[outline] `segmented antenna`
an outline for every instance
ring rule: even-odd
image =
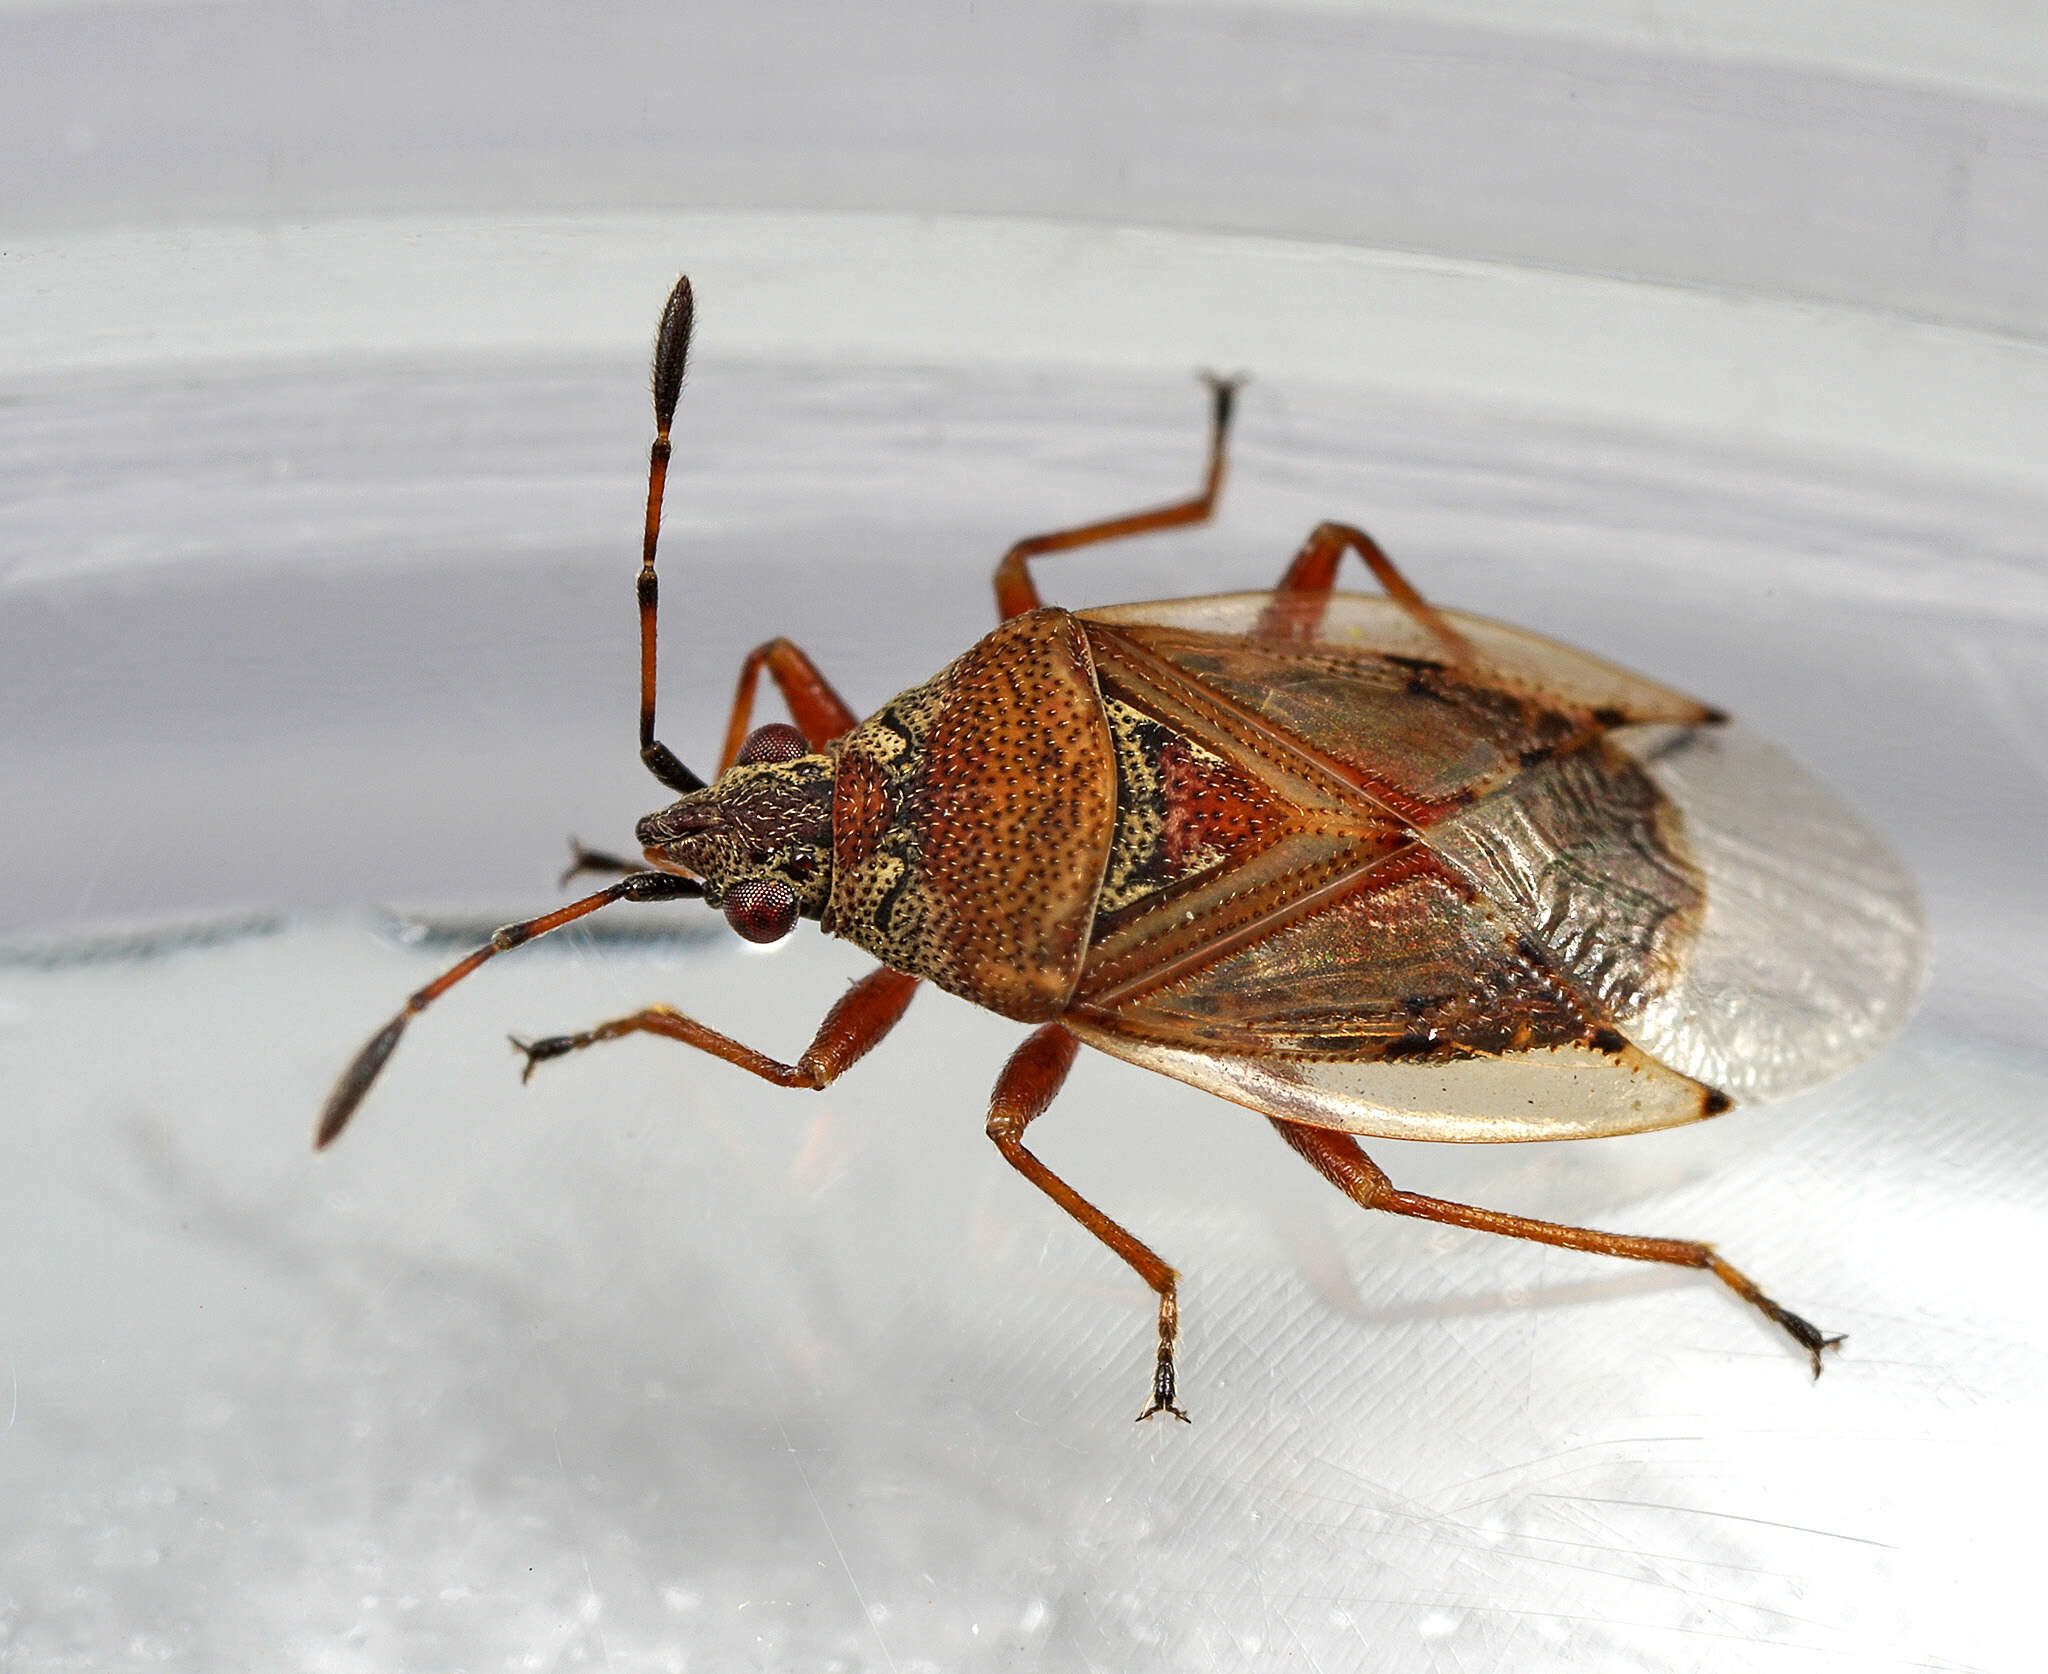
[[[652,388],[657,432],[651,447],[642,562],[637,582],[641,645],[639,735],[641,760],[663,785],[683,795],[703,787],[704,782],[655,737],[658,586],[655,567],[667,467],[671,455],[670,428],[684,378],[694,316],[693,292],[687,275],[679,278],[666,302],[656,336],[652,368]]]
[[[548,913],[501,928],[486,943],[409,997],[403,1008],[367,1041],[339,1078],[322,1111],[316,1129],[314,1148],[323,1150],[342,1132],[399,1042],[410,1021],[446,991],[495,956],[562,927],[620,899],[646,902],[701,898],[703,885],[698,880],[661,872],[637,872],[600,891]]]

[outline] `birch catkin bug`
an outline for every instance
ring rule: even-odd
[[[1023,1141],[1085,1043],[1259,1110],[1314,1168],[1363,1207],[1582,1250],[1707,1270],[1791,1335],[1819,1374],[1831,1337],[1772,1300],[1704,1243],[1558,1225],[1398,1191],[1353,1136],[1498,1141],[1608,1136],[1684,1123],[1828,1079],[1875,1050],[1908,1016],[1924,969],[1925,938],[1912,880],[1856,815],[1787,759],[1694,699],[1557,642],[1427,603],[1364,532],[1331,522],[1314,529],[1273,590],[1073,612],[1042,606],[1030,565],[1043,556],[1207,520],[1223,484],[1235,385],[1212,377],[1207,477],[1191,499],[1018,542],[994,572],[1001,626],[938,674],[860,719],[794,643],[770,639],[745,659],[716,777],[707,785],[655,737],[657,549],[670,431],[691,340],[692,294],[681,280],[664,309],[654,356],[655,422],[640,578],[640,756],[677,799],[636,828],[647,867],[578,849],[572,869],[624,874],[603,890],[500,932],[408,1000],[347,1067],[319,1118],[317,1147],[341,1133],[413,1016],[491,957],[615,902],[703,898],[749,940],[775,941],[806,917],[881,961],[835,1005],[796,1064],[781,1063],[664,1005],[520,1047],[526,1068],[632,1032],[669,1036],[786,1088],[823,1089],[883,1040],[924,980],[1035,1028],[996,1081],[986,1131],[1010,1163],[1127,1263],[1159,1296],[1157,1364],[1145,1416],[1176,1415],[1176,1272],[1040,1162]],[[748,727],[764,669],[796,723]],[[1345,552],[1363,559],[1385,596],[1332,591]]]

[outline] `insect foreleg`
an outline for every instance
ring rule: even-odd
[[[805,653],[790,640],[779,638],[754,648],[743,664],[718,768],[720,775],[732,766],[746,741],[758,677],[765,666],[809,746],[814,751],[858,726],[859,718],[848,707]],[[558,881],[563,886],[582,874],[623,874],[639,870],[646,862],[626,859],[603,851],[591,850],[571,838],[572,861]]]
[[[733,765],[747,737],[758,676],[765,665],[779,690],[797,727],[813,751],[858,726],[860,718],[850,710],[804,651],[786,638],[777,638],[751,650],[742,666],[719,766],[721,774]]]
[[[1032,558],[1104,542],[1206,521],[1211,516],[1225,479],[1227,438],[1233,412],[1235,394],[1242,380],[1202,374],[1212,396],[1210,443],[1203,487],[1194,497],[1155,508],[1028,538],[1015,544],[998,564],[994,581],[1000,619],[1004,621],[1040,608],[1042,601],[1026,566]]]
[[[1306,644],[1314,640],[1343,555],[1348,550],[1357,552],[1387,594],[1436,640],[1453,662],[1464,663],[1472,657],[1470,645],[1431,604],[1421,596],[1369,534],[1350,525],[1325,521],[1312,532],[1287,569],[1256,632],[1258,637]]]
[[[1285,1140],[1327,1179],[1363,1207],[1595,1253],[1708,1270],[1791,1335],[1808,1353],[1816,1379],[1822,1370],[1822,1350],[1840,1345],[1844,1337],[1823,1335],[1815,1326],[1771,1300],[1747,1277],[1717,1256],[1710,1245],[1692,1241],[1624,1235],[1551,1223],[1399,1191],[1349,1134],[1272,1118]]]
[[[558,878],[558,887],[566,887],[573,879],[584,874],[603,875],[629,875],[645,868],[645,860],[631,860],[602,851],[588,849],[572,836],[570,840],[571,862]]]
[[[583,1032],[526,1042],[514,1037],[513,1043],[526,1057],[523,1080],[539,1063],[597,1043],[635,1033],[656,1034],[688,1044],[782,1087],[822,1090],[877,1045],[902,1018],[920,979],[883,967],[852,985],[830,1011],[807,1049],[793,1066],[772,1058],[666,1006],[652,1007]]]
[[[992,1095],[986,1131],[1010,1163],[1127,1263],[1159,1295],[1158,1344],[1152,1400],[1138,1416],[1140,1421],[1163,1411],[1186,1422],[1189,1416],[1176,1404],[1174,1349],[1177,1330],[1176,1272],[1149,1248],[1072,1189],[1023,1145],[1024,1128],[1047,1108],[1060,1089],[1074,1060],[1079,1042],[1057,1023],[1039,1028],[1007,1062]]]

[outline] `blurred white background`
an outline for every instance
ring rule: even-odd
[[[2025,7],[1223,3],[827,6],[85,5],[0,3],[0,1374],[0,1668],[2015,1669],[2027,1666],[2048,1313],[2032,1280],[2048,1228],[2048,908],[2037,866],[2048,811],[2048,37]],[[1186,1427],[1137,1427],[1152,1332],[1147,1294],[999,1160],[980,1132],[987,1089],[1019,1030],[930,993],[874,1059],[814,1100],[644,1040],[550,1067],[522,1092],[503,1041],[668,1000],[787,1056],[863,962],[807,929],[763,955],[698,911],[620,913],[492,966],[417,1026],[343,1146],[316,1161],[305,1140],[332,1074],[401,997],[493,923],[550,905],[567,834],[617,845],[663,794],[635,763],[632,588],[647,436],[645,343],[677,270],[696,277],[701,322],[668,506],[662,735],[708,758],[745,648],[787,632],[864,708],[930,673],[993,621],[987,573],[1014,537],[1182,493],[1200,462],[1199,366],[1251,370],[1225,513],[1212,528],[1045,567],[1047,596],[1074,604],[1263,585],[1321,516],[1365,523],[1432,596],[1583,644],[1738,711],[1852,795],[1923,878],[1937,945],[1927,1005],[1897,1047],[1835,1086],[1681,1132],[1559,1147],[1372,1147],[1400,1184],[1532,1214],[1712,1239],[1849,1344],[1824,1379],[1707,1282],[1357,1214],[1240,1111],[1118,1065],[1085,1059],[1033,1144],[1184,1271]]]

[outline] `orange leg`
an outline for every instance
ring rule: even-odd
[[[1062,1086],[1074,1060],[1079,1043],[1056,1022],[1038,1029],[1008,1061],[992,1095],[986,1130],[1008,1162],[1130,1266],[1159,1297],[1158,1347],[1151,1403],[1137,1416],[1141,1421],[1163,1411],[1186,1422],[1188,1416],[1176,1403],[1174,1347],[1177,1330],[1176,1273],[1157,1254],[1077,1193],[1025,1147],[1022,1136],[1027,1126],[1045,1111]]]
[[[860,722],[804,652],[788,639],[779,637],[751,650],[743,664],[718,769],[721,774],[734,763],[746,738],[759,674],[765,665],[778,688],[797,727],[813,751],[852,730]]]
[[[746,740],[759,676],[765,666],[780,692],[798,728],[813,751],[851,730],[859,721],[803,650],[784,637],[757,646],[743,662],[718,768],[721,775],[733,764]],[[588,849],[572,836],[570,864],[559,877],[558,886],[565,887],[577,876],[627,874],[645,868],[645,859],[629,859],[605,851]]]
[[[1822,1371],[1822,1351],[1840,1345],[1844,1337],[1827,1335],[1767,1297],[1754,1282],[1717,1256],[1710,1245],[1692,1241],[1615,1234],[1531,1219],[1399,1191],[1350,1135],[1272,1118],[1283,1138],[1313,1167],[1360,1206],[1456,1226],[1623,1258],[1706,1269],[1782,1328],[1808,1353],[1816,1379]]]
[[[1356,551],[1389,596],[1439,642],[1454,663],[1471,659],[1470,643],[1415,589],[1369,535],[1349,525],[1326,521],[1312,532],[1286,571],[1257,631],[1260,636],[1305,644],[1313,641],[1320,625],[1342,556],[1347,550]]]
[[[1000,619],[1006,621],[1041,607],[1042,601],[1026,566],[1033,558],[1095,544],[1206,521],[1211,516],[1225,479],[1226,443],[1239,381],[1204,373],[1212,398],[1210,443],[1204,485],[1194,497],[1160,507],[1020,540],[1007,552],[995,571],[994,582]]]
[[[851,986],[831,1010],[794,1066],[773,1059],[666,1006],[652,1007],[583,1032],[526,1042],[513,1037],[513,1045],[527,1057],[521,1079],[529,1078],[536,1064],[605,1041],[640,1032],[664,1036],[697,1048],[781,1087],[822,1090],[880,1043],[902,1017],[919,983],[917,978],[882,966]]]

